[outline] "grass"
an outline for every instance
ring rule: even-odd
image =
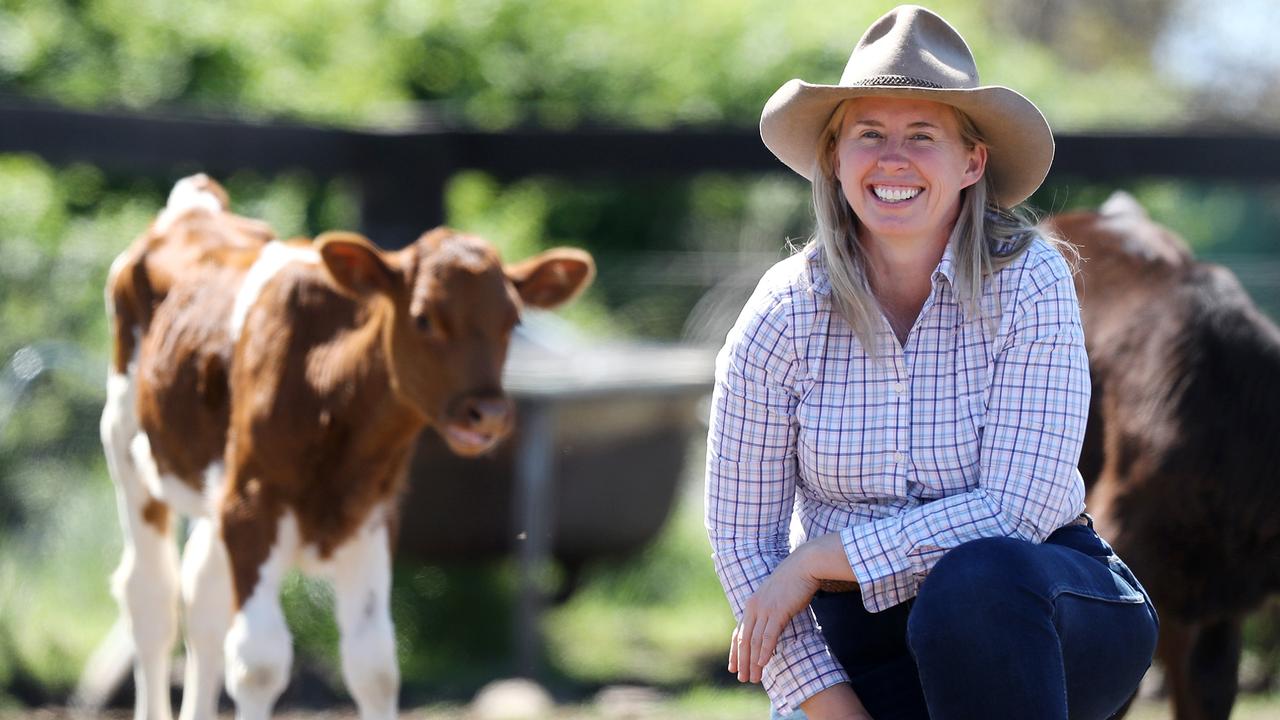
[[[551,686],[561,702],[546,720],[612,718],[713,720],[769,717],[768,701],[760,688],[737,686],[722,668],[733,619],[712,569],[702,522],[700,482],[702,443],[691,442],[684,487],[671,518],[658,539],[640,554],[623,562],[601,562],[587,569],[584,585],[568,602],[547,612],[544,624]],[[108,592],[108,576],[118,561],[120,544],[112,491],[101,464],[86,469],[47,458],[28,466],[12,465],[7,481],[23,483],[46,522],[28,522],[24,531],[9,533],[0,545],[0,689],[20,675],[41,684],[45,697],[55,699],[71,688],[85,660],[115,619],[116,607]],[[510,620],[516,595],[514,567],[508,562],[479,567],[397,567],[394,601],[409,717],[431,720],[464,720],[468,702],[482,684],[510,674]],[[319,696],[335,699],[332,716],[345,718],[352,712],[340,687],[331,594],[322,584],[295,578],[286,585],[284,604],[298,647],[298,665],[309,667],[308,678],[334,687]],[[1242,697],[1232,718],[1247,720],[1280,717],[1280,695]],[[1136,720],[1162,720],[1171,717],[1164,701],[1142,701],[1128,716]],[[0,690],[0,719],[25,712]],[[637,694],[600,692],[620,685],[643,686]]]
[[[594,567],[586,586],[565,604],[549,613],[545,625],[552,662],[566,675],[585,682],[601,683],[620,680],[664,686],[678,686],[706,680],[707,669],[723,666],[734,621],[711,564],[709,545],[702,527],[702,502],[696,487],[690,484],[680,497],[665,530],[654,544],[626,564]]]
[[[59,473],[74,473],[84,485],[76,492],[63,494],[58,501],[58,511],[46,522],[6,536],[0,552],[0,688],[20,675],[39,682],[52,695],[62,694],[72,687],[86,659],[117,617],[115,601],[110,597],[108,576],[119,560],[120,544],[112,491],[104,479],[92,472],[77,472],[72,468],[43,465],[33,473],[57,488]]]

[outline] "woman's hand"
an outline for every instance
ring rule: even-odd
[[[807,606],[818,588],[820,579],[855,581],[856,577],[850,567],[838,533],[831,533],[806,541],[787,556],[746,602],[741,620],[733,633],[729,655],[728,670],[737,674],[740,682],[760,682],[763,666],[772,657],[782,630],[793,617]]]
[[[740,682],[760,683],[764,665],[773,654],[782,631],[792,618],[806,607],[818,588],[818,579],[809,574],[802,559],[796,553],[787,557],[745,603],[742,618],[733,633],[729,655],[728,670],[737,674]]]

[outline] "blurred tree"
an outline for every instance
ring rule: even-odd
[[[528,124],[562,128],[592,122],[656,128],[679,123],[753,125],[765,98],[791,76],[834,83],[859,33],[894,3],[772,2],[768,0],[645,0],[532,2],[528,0],[235,0],[213,3],[196,0],[0,0],[0,91],[82,106],[180,107],[361,125],[409,125],[427,122],[465,122],[489,129]],[[937,0],[929,4],[958,26],[972,45],[987,80],[1019,88],[1045,107],[1051,119],[1080,123],[1152,124],[1178,105],[1178,94],[1150,71],[1150,49],[1174,0],[1047,2]]]

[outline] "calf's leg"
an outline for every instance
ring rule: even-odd
[[[138,425],[134,409],[136,396],[131,377],[114,373],[108,380],[108,396],[100,427],[109,472],[113,479],[124,540],[121,563],[113,576],[113,591],[128,622],[136,653],[135,668],[135,719],[140,720],[169,720],[172,715],[169,696],[170,651],[176,638],[178,609],[178,556],[169,528],[170,514],[168,507],[151,496],[145,488],[137,462],[130,448],[138,432]]]
[[[391,561],[388,530],[385,522],[378,522],[361,530],[334,553],[334,583],[338,621],[341,634],[341,650],[344,678],[364,720],[396,718],[400,680],[395,651],[394,631],[390,614]]]
[[[180,720],[211,720],[217,716],[217,703],[222,684],[224,656],[223,646],[231,621],[233,599],[229,563],[223,542],[211,517],[195,519],[191,534],[185,546],[182,562],[182,592],[186,613],[186,664]]]
[[[252,512],[223,513],[223,531],[239,607],[235,611],[224,644],[228,691],[235,702],[238,720],[266,720],[288,680],[292,662],[292,640],[279,601],[280,588],[286,572],[293,566],[298,548],[297,522],[287,513],[274,520]],[[253,540],[275,538],[263,561],[261,549],[254,546]],[[260,527],[265,523],[275,524],[274,529]]]

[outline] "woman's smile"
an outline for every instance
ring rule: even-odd
[[[902,205],[908,203],[918,197],[924,191],[921,187],[881,184],[873,184],[869,188],[878,201],[891,205]]]

